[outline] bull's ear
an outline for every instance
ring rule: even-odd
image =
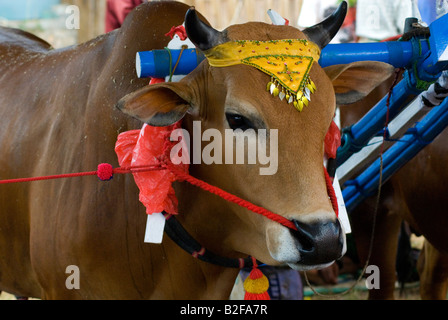
[[[123,112],[148,124],[154,126],[166,126],[171,125],[182,119],[191,107],[191,104],[188,86],[182,83],[162,83],[149,85],[125,96],[120,100],[116,106]]]
[[[362,99],[370,93],[374,89],[383,82],[387,80],[394,72],[394,67],[386,63],[370,61],[361,61],[348,64],[340,65],[335,65],[324,68],[325,71],[333,83],[335,91],[337,104],[342,105],[354,103]]]

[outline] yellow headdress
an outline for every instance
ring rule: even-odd
[[[315,44],[306,40],[300,39],[277,40],[263,41],[245,40],[231,41],[214,47],[204,52],[211,66],[218,67],[223,67],[241,64],[250,65],[271,76],[271,80],[267,85],[267,89],[272,95],[277,96],[281,99],[293,104],[298,111],[302,111],[304,105],[307,106],[310,100],[310,96],[316,89],[314,82],[310,79],[309,72],[314,61],[318,61],[320,54],[320,48]]]

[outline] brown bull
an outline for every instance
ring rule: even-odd
[[[183,124],[189,130],[193,120],[202,120],[202,128],[232,128],[250,124],[269,129],[278,129],[278,172],[271,176],[259,176],[258,165],[190,165],[191,174],[290,219],[300,226],[301,232],[293,232],[279,224],[184,183],[175,184],[179,205],[179,221],[196,240],[219,255],[232,258],[252,256],[268,264],[304,269],[325,266],[344,252],[345,238],[328,198],[322,165],[324,137],[332,119],[336,102],[331,79],[348,77],[361,78],[373,89],[391,69],[382,64],[343,66],[329,78],[316,62],[309,73],[318,89],[308,107],[301,112],[265,91],[269,76],[249,66],[213,68],[205,61],[193,72],[179,83],[145,87],[146,81],[136,79],[134,67],[135,52],[163,48],[169,39],[163,36],[172,27],[182,24],[188,7],[177,2],[153,2],[140,6],[129,15],[121,29],[75,47],[54,51],[43,41],[21,31],[6,29],[0,30],[0,131],[1,157],[0,178],[5,179],[94,170],[99,163],[106,162],[118,167],[114,146],[119,132],[142,127],[140,123],[113,107],[125,96],[119,105],[127,113],[156,125],[169,124],[185,116]],[[146,216],[132,176],[117,176],[109,183],[88,177],[0,186],[0,289],[23,296],[52,299],[227,299],[239,270],[205,263],[192,257],[166,237],[161,245],[143,244]],[[198,20],[194,10],[187,26],[189,36],[202,49],[233,39],[263,40],[282,39],[309,39],[324,47],[339,28],[346,10],[344,4],[336,15],[303,33],[291,27],[254,23],[232,26],[221,34]],[[80,270],[80,288],[70,290],[66,287],[67,267],[75,265]],[[344,87],[347,94],[359,97],[355,89]],[[229,111],[235,116],[229,121]]]
[[[448,205],[444,183],[448,177],[445,164],[446,160],[448,132],[444,130],[432,143],[424,148],[418,155],[395,174],[382,188],[381,197],[376,223],[373,248],[369,264],[378,266],[380,270],[380,287],[369,291],[369,299],[393,299],[396,280],[396,262],[398,243],[398,237],[402,220],[406,221],[417,234],[424,235],[427,240],[419,258],[420,290],[422,299],[446,299],[448,287],[448,242],[446,238],[446,227],[448,223],[447,209]],[[354,210],[351,216],[352,229],[363,264],[368,254],[373,217],[376,204],[376,196],[368,199]],[[341,107],[341,126],[345,127],[352,124],[362,117],[374,104],[387,94],[393,82],[392,77],[375,90],[363,100],[353,105]]]

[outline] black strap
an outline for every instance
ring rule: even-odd
[[[221,257],[206,249],[202,246],[188,233],[174,216],[164,213],[166,220],[164,231],[176,244],[194,257],[206,262],[225,267],[234,268],[248,268],[253,267],[253,261],[251,257],[249,257],[242,259]],[[257,265],[263,264],[257,260]]]

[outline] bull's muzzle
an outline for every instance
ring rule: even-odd
[[[340,224],[338,218],[334,221],[329,221],[309,223],[305,223],[294,220],[293,221],[298,230],[296,231],[291,231],[294,237],[298,242],[298,250],[300,254],[300,264],[309,265],[318,265],[328,263],[338,259],[343,255],[344,239],[344,232]]]

